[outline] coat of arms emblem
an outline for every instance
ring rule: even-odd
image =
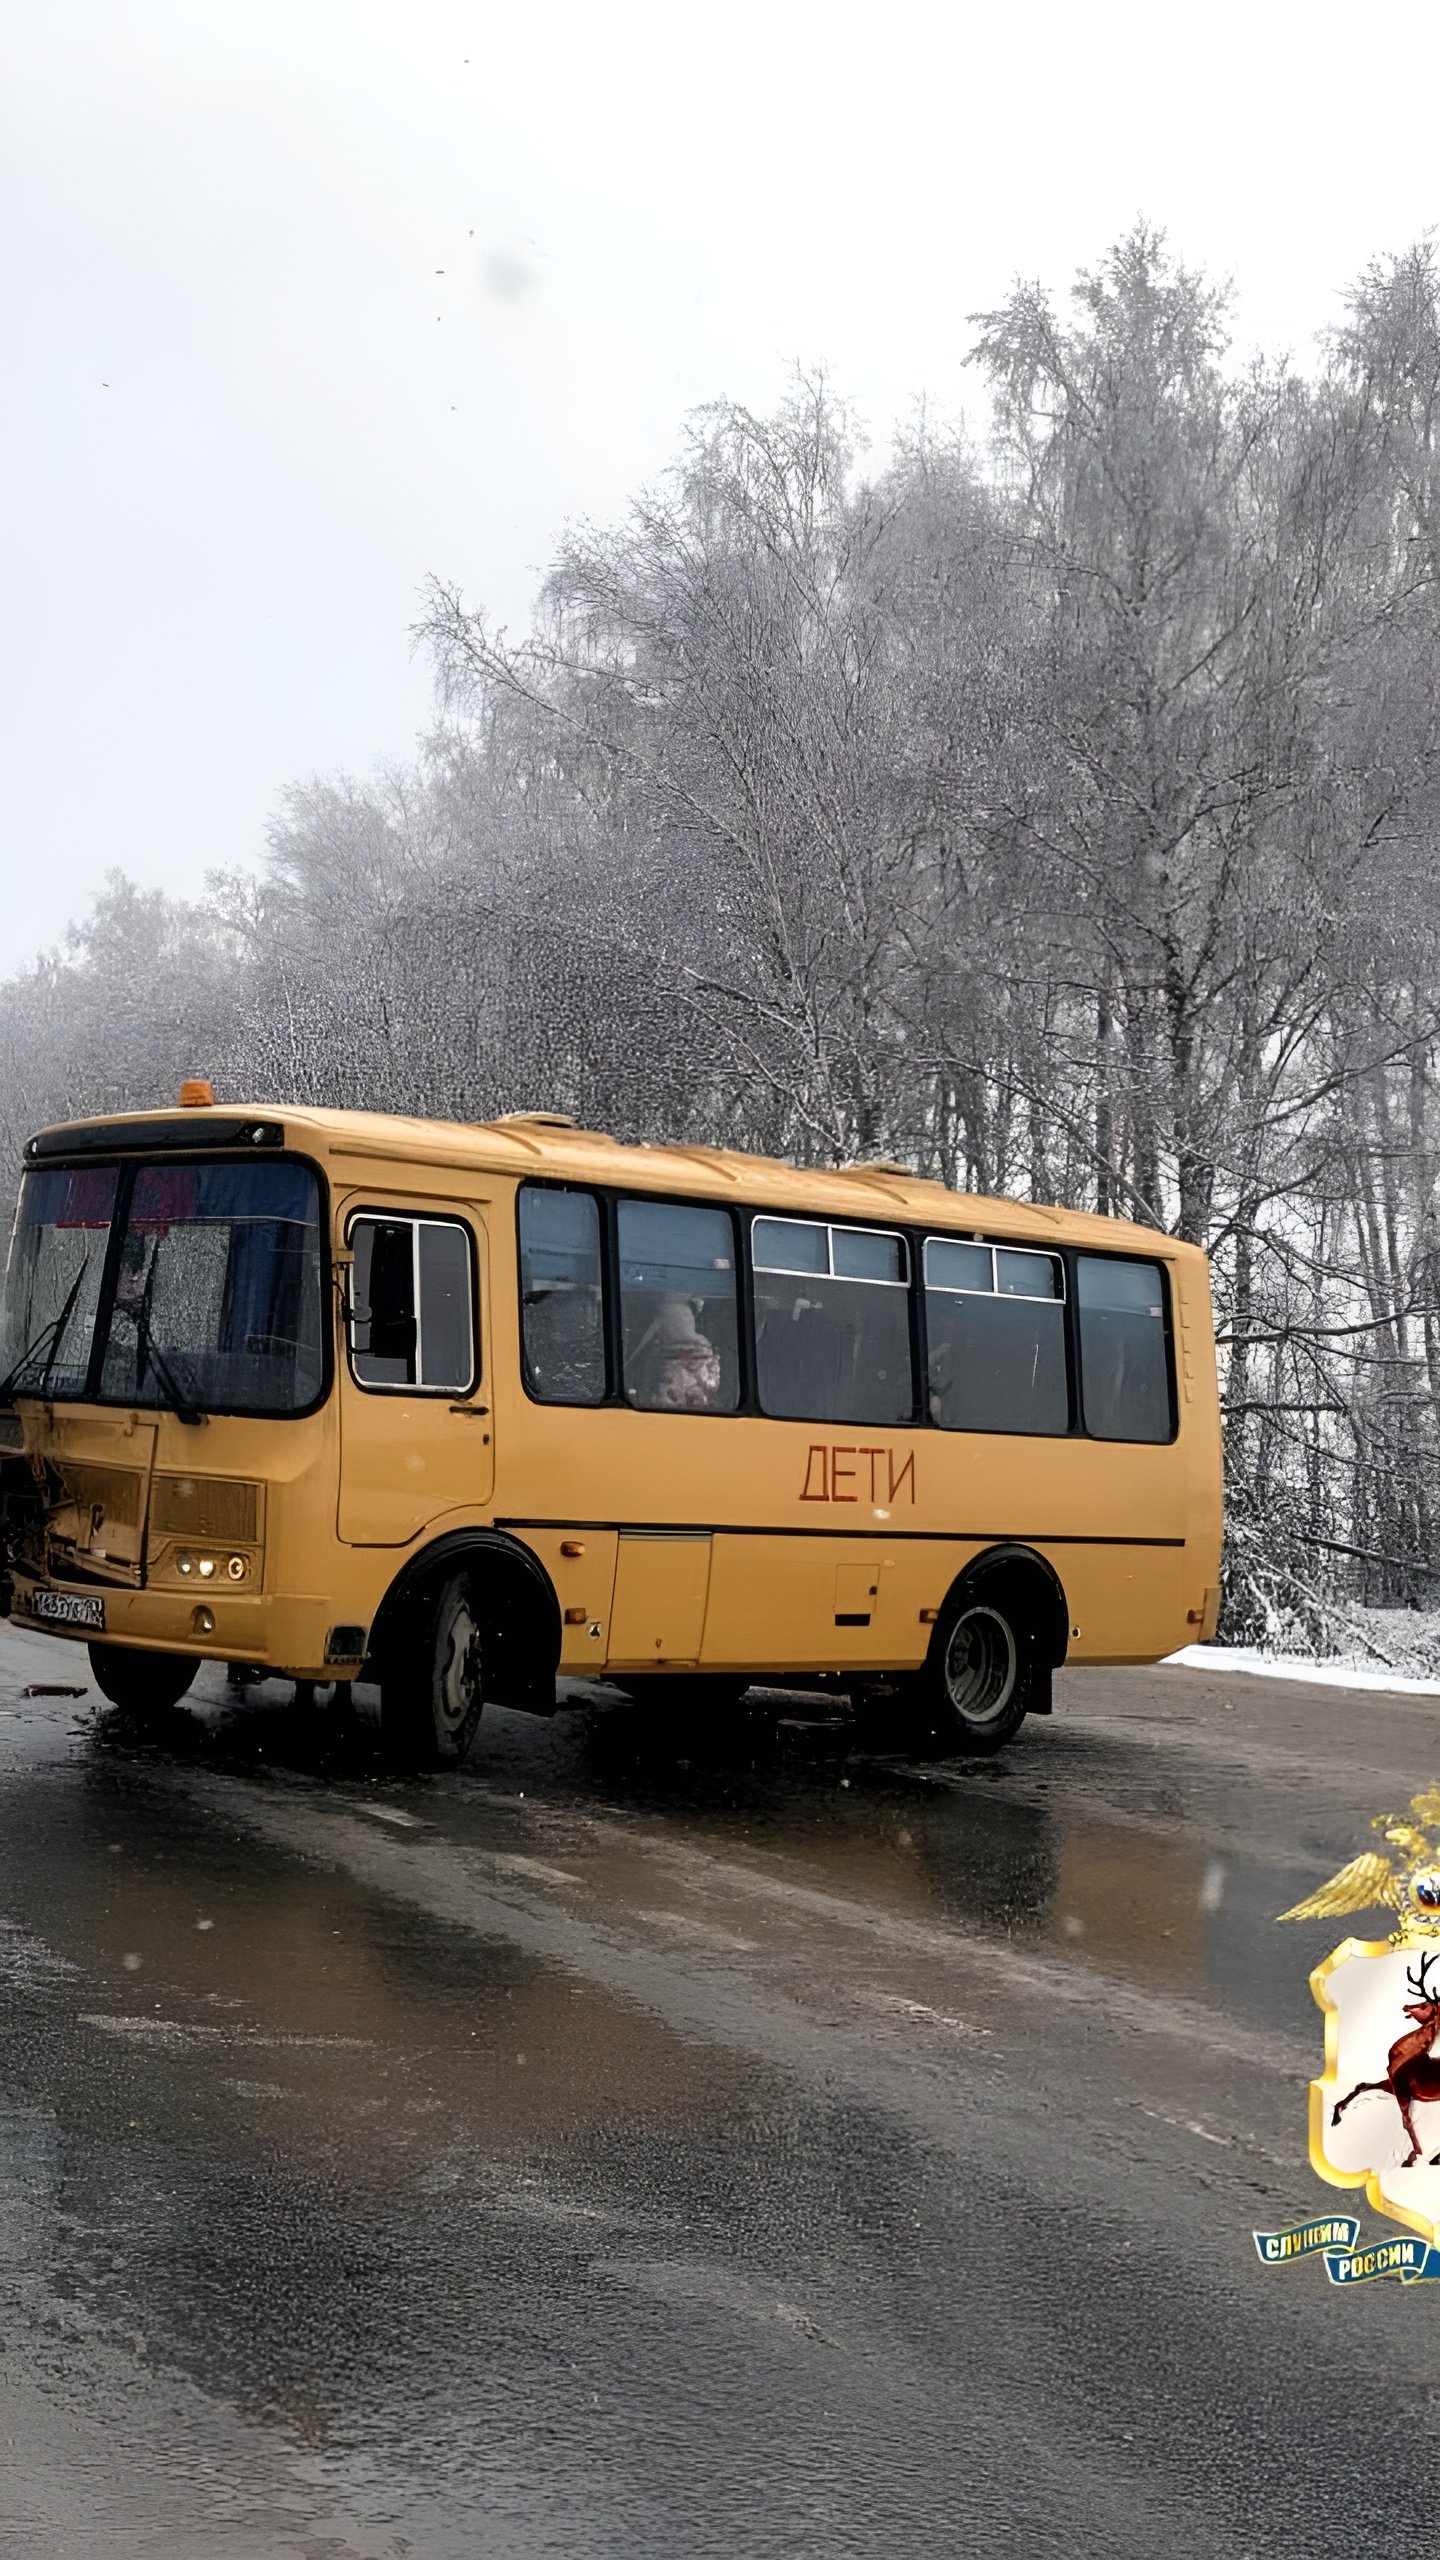
[[[1424,2235],[1432,2247],[1440,2247],[1440,1788],[1414,1796],[1406,1814],[1375,1819],[1394,1855],[1363,1851],[1321,1888],[1279,1916],[1286,1920],[1331,1918],[1376,1907],[1396,1915],[1397,1926],[1386,1940],[1347,1939],[1313,1970],[1309,1983],[1325,2019],[1325,2070],[1310,2086],[1309,2156],[1316,2173],[1334,2187],[1363,2187],[1373,2209]]]

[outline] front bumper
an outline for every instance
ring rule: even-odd
[[[145,1650],[267,1665],[306,1677],[334,1678],[334,1665],[326,1671],[326,1636],[335,1612],[332,1600],[316,1597],[234,1593],[222,1585],[207,1591],[203,1602],[187,1592],[38,1579],[18,1566],[13,1569],[11,1615],[16,1623],[39,1632],[87,1641],[101,1640]],[[103,1626],[50,1617],[36,1607],[36,1600],[50,1593],[72,1601],[103,1603]],[[214,1622],[206,1629],[201,1611]]]

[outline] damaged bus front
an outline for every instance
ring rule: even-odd
[[[90,1641],[102,1688],[124,1691],[127,1671],[183,1691],[200,1655],[213,1652],[222,1619],[227,1652],[261,1660],[289,1638],[265,1613],[266,1506],[276,1475],[276,1424],[297,1426],[278,1475],[293,1481],[322,1467],[330,1367],[324,1186],[318,1166],[286,1150],[280,1122],[225,1120],[211,1114],[56,1128],[29,1142],[0,1310],[0,1466],[6,1603],[25,1621]]]

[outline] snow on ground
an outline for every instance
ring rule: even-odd
[[[1357,1690],[1371,1690],[1440,1698],[1440,1679],[1407,1676],[1377,1668],[1372,1656],[1353,1661],[1345,1656],[1323,1660],[1298,1656],[1269,1656],[1253,1648],[1195,1644],[1167,1657],[1163,1667],[1195,1668],[1227,1673],[1264,1675]]]
[[[1191,1644],[1167,1659],[1169,1666],[1293,1679],[1345,1688],[1440,1698],[1440,1612],[1353,1607],[1345,1612],[1350,1641],[1323,1657],[1276,1649],[1208,1644]]]

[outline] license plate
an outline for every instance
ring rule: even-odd
[[[105,1605],[103,1596],[49,1591],[40,1591],[31,1596],[30,1613],[35,1619],[103,1631],[105,1624]]]

